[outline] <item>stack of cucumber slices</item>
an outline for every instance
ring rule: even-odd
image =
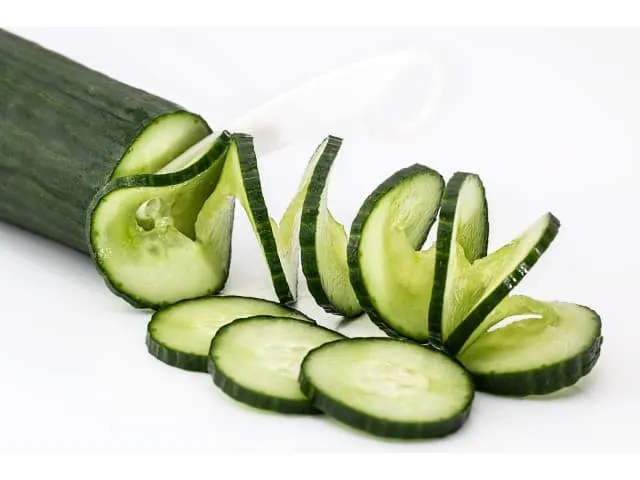
[[[329,174],[341,147],[341,139],[329,135],[314,152],[297,191],[279,223],[272,219],[264,200],[252,137],[245,134],[211,133],[199,117],[179,112],[160,117],[142,131],[91,204],[87,231],[94,260],[111,290],[135,306],[155,309],[147,330],[147,350],[162,362],[181,369],[209,373],[215,385],[233,399],[254,407],[289,414],[326,414],[344,424],[377,436],[400,438],[440,437],[457,431],[469,416],[476,391],[515,396],[549,394],[573,384],[590,372],[599,358],[602,339],[600,317],[588,307],[557,301],[543,301],[510,293],[555,240],[561,222],[549,212],[543,215],[511,242],[488,254],[489,214],[483,183],[477,174],[458,172],[446,182],[439,173],[418,163],[400,170],[381,183],[363,202],[348,232],[329,212],[327,199]],[[229,275],[236,199],[248,216],[270,271],[277,301],[221,294]],[[294,308],[297,297],[299,261],[311,295],[326,312],[350,318],[369,318],[386,336],[351,339],[320,324]],[[437,220],[436,243],[425,248],[426,239]]]

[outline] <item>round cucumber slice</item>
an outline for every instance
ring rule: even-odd
[[[297,318],[312,324],[316,323],[300,311],[263,299],[238,296],[215,296],[182,301],[156,312],[148,324],[146,343],[150,354],[169,365],[191,371],[207,372],[208,355],[211,341],[219,328],[237,319],[259,315],[265,315]]]
[[[548,394],[574,384],[591,371],[599,359],[602,341],[601,320],[597,313],[586,307],[565,302],[542,302],[528,297],[515,296],[505,299],[491,315],[482,327],[487,328],[514,315],[527,314],[529,318],[521,319],[481,335],[459,355],[459,359],[471,373],[478,389],[495,394],[519,396]]]
[[[307,355],[302,364],[300,382],[302,390],[315,407],[345,424],[377,436],[399,438],[420,438],[441,437],[455,432],[463,425],[469,414],[474,396],[474,388],[471,378],[461,366],[441,352],[408,341],[386,338],[355,338],[328,343],[313,350]]]
[[[293,414],[318,413],[300,389],[298,381],[301,363],[308,351],[325,343],[345,338],[336,332],[303,320],[289,318],[268,316],[256,316],[237,320],[221,328],[212,340],[209,355],[209,370],[214,382],[224,393],[240,402],[262,409]]]

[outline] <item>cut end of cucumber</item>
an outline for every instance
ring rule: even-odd
[[[209,358],[209,371],[216,385],[229,396],[241,402],[257,408],[285,413],[317,413],[301,390],[298,381],[301,363],[309,351],[323,344],[345,338],[336,332],[303,320],[289,318],[268,316],[258,316],[237,320],[221,328],[216,334],[211,343]]]
[[[178,158],[183,170],[158,174],[141,174],[115,179],[105,186],[93,202],[88,225],[92,254],[107,283],[112,290],[135,306],[156,308],[184,300],[218,292],[225,284],[229,269],[233,205],[228,203],[221,206],[222,214],[202,220],[199,216],[205,202],[216,186],[223,166],[230,136],[225,132],[218,136],[207,136]],[[171,126],[174,118],[166,116],[163,121]],[[145,139],[150,133],[146,131],[140,136]],[[181,116],[174,120],[181,126]],[[164,159],[165,166],[174,164]]]
[[[483,334],[460,355],[460,360],[472,374],[479,389],[492,393],[518,396],[548,394],[572,385],[591,371],[599,357],[602,340],[600,316],[587,307],[564,302],[542,302],[525,297],[515,296],[506,299],[498,308],[493,322],[497,323],[516,314],[530,314],[536,316],[516,321]]]
[[[312,350],[303,361],[300,380],[302,389],[316,408],[346,424],[377,436],[399,438],[427,438],[447,435],[459,429],[468,416],[474,396],[472,381],[464,369],[444,354],[410,342],[385,338],[358,338],[333,342]]]
[[[397,172],[380,185],[364,202],[352,225],[347,252],[351,281],[359,301],[373,322],[390,335],[403,336],[421,342],[428,340],[427,318],[434,267],[434,249],[419,251],[434,221],[440,204],[444,183],[440,174],[422,165],[414,165]]]
[[[162,115],[146,126],[127,150],[112,173],[109,180],[134,175],[156,173],[163,168],[174,159],[183,155],[185,151],[211,134],[211,130],[202,117],[186,111],[179,111]],[[177,168],[172,171],[180,170]]]
[[[301,312],[279,304],[262,299],[236,296],[215,296],[188,300],[180,302],[156,312],[149,323],[147,331],[147,345],[150,353],[163,362],[175,367],[191,370],[206,372],[209,349],[213,337],[220,328],[237,319],[260,315],[264,315],[295,318],[314,324],[315,322]]]

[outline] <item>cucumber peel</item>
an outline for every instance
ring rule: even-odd
[[[332,215],[327,206],[328,181],[331,169],[342,143],[342,139],[329,135],[318,148],[310,165],[313,169],[310,180],[310,187],[306,190],[300,222],[300,245],[302,270],[306,279],[308,289],[318,305],[327,312],[349,318],[359,316],[363,311],[349,279],[349,268],[347,262],[347,237],[345,229]]]
[[[429,339],[426,321],[434,267],[435,251],[432,247],[424,251],[420,250],[436,217],[444,186],[442,175],[427,167],[416,164],[396,172],[379,185],[365,200],[352,225],[347,252],[351,281],[359,301],[371,320],[390,336],[407,338],[426,343]]]

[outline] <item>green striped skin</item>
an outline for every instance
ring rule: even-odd
[[[208,373],[208,352],[200,353],[181,351],[157,339],[156,329],[161,328],[157,325],[162,322],[162,317],[172,310],[179,309],[188,304],[194,304],[201,301],[211,303],[211,308],[218,311],[224,308],[226,302],[232,301],[250,302],[254,304],[252,313],[248,314],[241,312],[237,314],[239,318],[253,317],[260,312],[260,315],[274,315],[285,316],[300,319],[313,325],[317,324],[314,320],[298,310],[273,302],[259,298],[229,295],[195,298],[178,302],[155,312],[148,324],[145,342],[149,353],[158,360],[170,366],[189,371]],[[230,318],[229,322],[236,319]]]
[[[284,304],[293,304],[296,300],[297,284],[289,286],[279,254],[276,239],[267,207],[264,200],[255,151],[253,144],[253,137],[249,135],[233,133],[233,142],[238,152],[242,181],[248,204],[252,221],[267,262],[275,292],[280,302]]]
[[[0,188],[0,219],[84,253],[90,251],[84,230],[87,214],[94,196],[104,185],[126,150],[142,129],[162,115],[183,110],[180,106],[115,80],[13,34],[0,29]]]
[[[448,275],[450,252],[452,241],[457,241],[454,229],[454,223],[458,212],[460,192],[466,181],[472,179],[479,183],[482,199],[479,215],[474,216],[473,220],[481,224],[480,228],[474,229],[472,238],[463,239],[465,254],[470,263],[479,258],[485,257],[487,253],[489,232],[488,207],[482,183],[476,175],[463,172],[456,172],[447,183],[442,199],[438,223],[434,280],[429,309],[428,322],[429,338],[435,345],[441,345],[444,339],[442,319],[444,305],[446,281]]]
[[[182,352],[169,348],[155,340],[149,331],[146,336],[145,343],[150,354],[157,359],[166,364],[183,370],[197,372],[207,372],[207,357]]]
[[[325,344],[310,351],[302,362],[299,381],[301,389],[310,400],[314,407],[344,424],[378,437],[401,439],[422,439],[443,437],[455,433],[464,425],[470,414],[475,394],[473,383],[471,378],[463,367],[454,359],[448,357],[440,351],[408,341],[389,338],[366,338],[362,337],[336,341]],[[358,344],[383,344],[387,342],[400,342],[412,347],[428,350],[442,357],[443,361],[450,362],[458,367],[458,373],[466,378],[465,397],[463,406],[448,418],[442,418],[431,421],[401,421],[369,415],[331,395],[315,385],[312,376],[309,372],[311,364],[319,353],[325,353],[336,347],[342,347],[345,343]],[[398,399],[398,404],[401,405],[402,399]]]
[[[329,244],[333,237],[329,237],[325,245],[319,245],[318,235],[326,234],[328,236],[335,232],[325,232],[319,231],[319,223],[320,209],[327,207],[321,203],[328,187],[328,180],[331,169],[342,143],[342,139],[333,136],[329,136],[325,147],[314,169],[302,210],[299,233],[301,265],[307,284],[308,289],[318,305],[328,313],[342,316],[346,318],[353,318],[361,315],[363,311],[355,298],[348,304],[339,300],[329,291],[325,291],[320,270],[318,255],[321,248],[330,248],[334,247],[333,243]],[[344,265],[337,265],[338,268],[342,267],[346,277],[347,285],[337,285],[338,288],[352,289],[348,276],[348,266],[346,262],[346,246],[344,256]],[[327,228],[335,227],[342,230],[342,234],[338,242],[344,238],[344,243],[348,242],[344,228],[332,219],[335,223]],[[341,298],[345,296],[345,292],[338,292]],[[336,279],[326,279],[327,284]],[[325,272],[325,275],[331,275],[335,272]],[[342,259],[336,258],[338,262]],[[330,216],[328,210],[326,214]]]
[[[482,301],[473,308],[447,338],[444,345],[446,351],[452,356],[456,356],[468,339],[494,309],[521,281],[547,250],[559,232],[560,222],[553,214],[549,213],[546,215],[547,223],[544,231],[536,243],[514,269],[506,275],[500,284],[484,297]]]
[[[89,208],[89,214],[85,234],[91,248],[90,251],[92,258],[109,289],[116,295],[123,299],[136,308],[146,308],[157,309],[167,305],[166,303],[150,300],[137,294],[135,285],[124,284],[114,279],[110,271],[110,257],[107,251],[114,246],[106,246],[102,245],[95,226],[101,205],[109,200],[109,196],[114,192],[129,188],[162,187],[169,187],[183,183],[211,169],[213,177],[209,188],[214,189],[224,164],[225,156],[231,141],[231,135],[226,131],[221,133],[207,153],[196,162],[184,169],[176,172],[163,174],[141,174],[115,178],[103,187],[94,197]],[[220,284],[212,285],[209,291],[192,296],[199,296],[218,293],[224,287],[230,268],[230,253],[231,245],[229,241],[229,251],[227,264],[222,266],[223,280]],[[233,217],[233,210],[230,214],[231,222]],[[194,214],[199,211],[194,208]]]
[[[341,334],[325,327],[304,320],[282,317],[260,315],[237,320],[220,328],[212,340],[208,361],[208,371],[212,378],[215,385],[228,396],[242,403],[259,409],[288,414],[320,414],[321,412],[313,406],[307,398],[288,398],[268,394],[246,385],[236,380],[220,366],[220,356],[224,354],[220,346],[224,343],[226,335],[231,334],[235,328],[257,323],[276,322],[287,324],[296,324],[301,327],[322,331],[328,337],[332,337],[332,341],[346,338]],[[261,340],[256,338],[256,344]],[[249,349],[249,344],[244,347]]]
[[[412,180],[416,176],[427,174],[438,174],[428,167],[419,164],[415,164],[396,172],[379,185],[366,199],[361,206],[351,227],[347,249],[347,257],[351,283],[359,302],[373,323],[391,338],[397,338],[414,341],[414,339],[397,331],[393,326],[393,319],[386,318],[375,308],[374,299],[370,294],[362,271],[360,255],[360,247],[363,235],[363,231],[370,216],[379,203],[384,201],[386,196],[405,182]],[[418,249],[422,246],[435,220],[435,216],[426,222],[414,247]]]

